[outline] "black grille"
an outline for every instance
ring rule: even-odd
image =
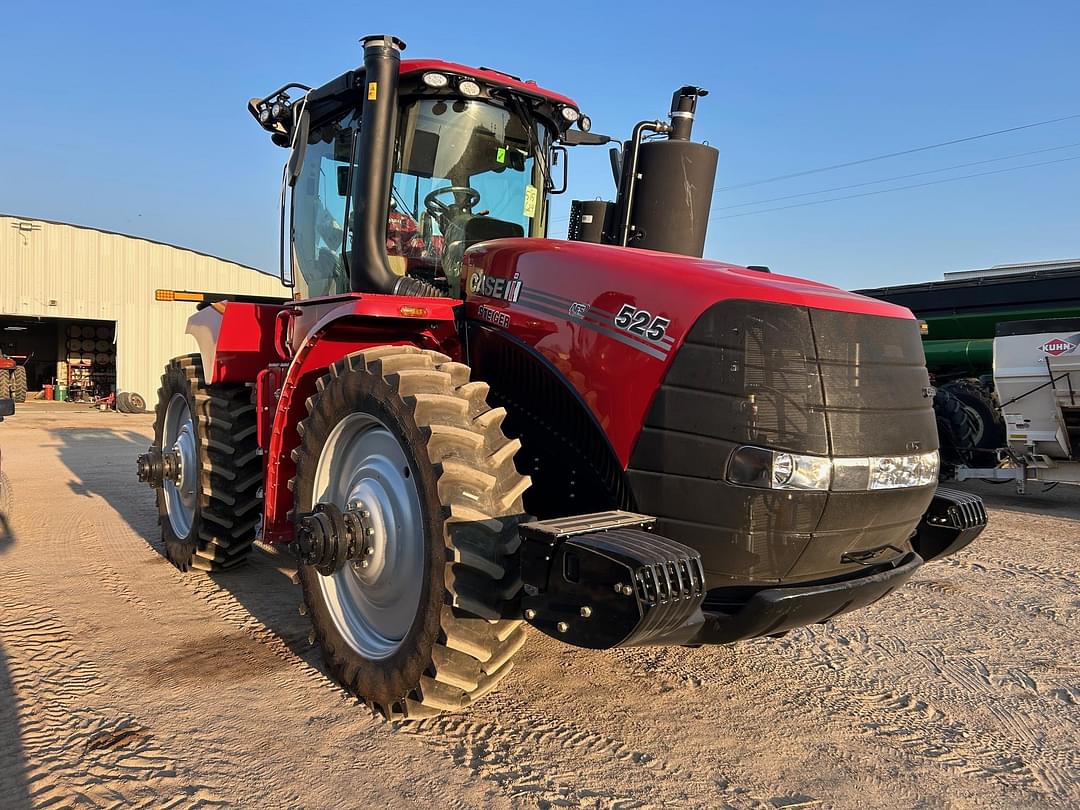
[[[771,582],[843,574],[842,554],[889,545],[906,549],[909,536],[929,502],[933,488],[866,493],[780,492],[732,486],[724,482],[727,460],[735,446],[747,444],[814,455],[860,456],[891,455],[936,449],[937,437],[918,328],[914,321],[749,301],[726,301],[711,307],[690,330],[653,402],[629,465],[628,478],[638,510],[657,516],[657,531],[698,549],[712,584],[746,581]]]

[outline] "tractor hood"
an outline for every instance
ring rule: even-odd
[[[628,461],[649,404],[688,335],[706,312],[722,302],[750,302],[889,319],[918,336],[918,326],[909,309],[816,282],[752,270],[718,262],[650,251],[568,241],[522,238],[479,243],[468,250],[462,272],[466,290],[468,316],[490,330],[503,330],[530,346],[569,377],[607,432],[613,448],[624,463]],[[909,360],[921,367],[925,364],[920,341],[916,340]],[[636,381],[631,392],[626,391],[625,378]],[[783,309],[762,310],[765,318]]]
[[[496,277],[509,272],[526,274],[532,279],[537,271],[544,277],[536,282],[539,286],[587,295],[633,297],[638,306],[645,306],[647,297],[654,308],[661,304],[682,320],[693,320],[710,305],[718,301],[736,298],[773,301],[809,307],[908,319],[914,317],[909,309],[813,281],[753,270],[722,262],[644,250],[578,242],[543,239],[504,239],[474,246],[469,252],[465,274],[477,269]]]
[[[937,434],[918,324],[908,309],[817,283],[689,257],[584,243],[522,239],[482,243],[469,250],[466,273],[469,358],[477,378],[489,382],[497,401],[522,420],[530,471],[566,470],[566,492],[551,492],[549,509],[585,501],[589,493],[608,492],[607,506],[624,504],[656,518],[658,531],[700,551],[710,587],[753,582],[797,582],[853,574],[867,558],[881,563],[907,551],[910,537],[934,494],[934,475],[921,475],[898,488],[878,489],[831,472],[823,486],[772,489],[763,479],[740,478],[734,460],[740,451],[825,459],[839,471],[869,466],[869,459],[903,459],[937,450]],[[596,434],[602,434],[612,453],[597,452]],[[592,426],[572,417],[587,408]]]

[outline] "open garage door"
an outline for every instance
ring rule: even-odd
[[[63,386],[68,400],[88,402],[114,392],[116,384],[116,360],[115,323],[107,321],[39,318],[0,315],[0,352],[15,359],[16,363],[24,368],[29,395],[33,396],[47,385]]]

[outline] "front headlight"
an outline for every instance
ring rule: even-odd
[[[939,456],[937,451],[914,455],[861,458],[832,458],[791,453],[744,445],[733,453],[728,463],[727,480],[738,485],[781,490],[832,491],[861,491],[905,488],[929,485],[937,480],[939,469]]]
[[[830,484],[833,464],[829,458],[773,451],[750,446],[737,448],[728,464],[728,480],[735,484],[783,490],[827,490]]]
[[[935,451],[930,453],[902,456],[869,458],[869,490],[892,489],[927,485],[937,480],[939,469],[939,453]]]

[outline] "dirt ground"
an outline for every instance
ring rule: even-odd
[[[394,726],[375,720],[323,676],[285,555],[261,549],[246,569],[214,578],[179,574],[162,556],[151,492],[135,482],[134,459],[149,444],[151,417],[101,413],[59,404],[29,403],[0,427],[3,466],[14,490],[14,507],[0,517],[0,806],[309,807],[1019,807],[1080,805],[1080,491],[1065,489],[1018,498],[1006,487],[981,487],[991,507],[991,529],[968,550],[924,569],[903,590],[869,609],[779,639],[700,649],[574,650],[533,633],[509,679],[468,714]]]

